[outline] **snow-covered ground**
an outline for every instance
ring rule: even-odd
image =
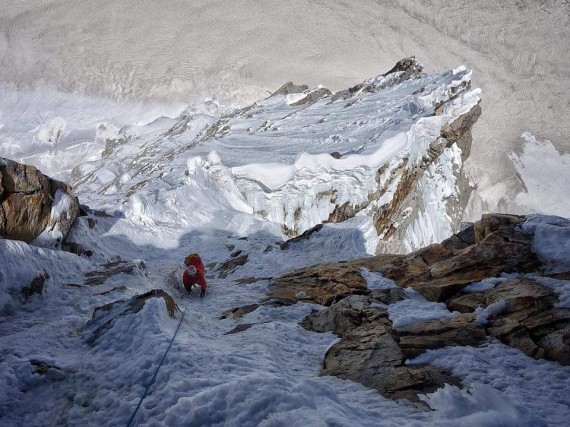
[[[300,0],[289,1],[207,0],[161,2],[136,0],[78,2],[71,0],[35,0],[31,1],[4,1],[0,9],[0,80],[13,83],[19,88],[49,87],[67,92],[77,92],[122,98],[173,100],[192,103],[207,97],[236,100],[244,105],[259,99],[289,80],[314,86],[322,84],[334,91],[350,86],[387,70],[401,58],[415,55],[426,65],[429,72],[437,72],[463,64],[474,70],[475,84],[485,92],[484,113],[475,128],[476,142],[467,165],[478,189],[468,214],[475,220],[484,211],[511,210],[510,203],[523,188],[508,157],[514,151],[520,152],[522,132],[529,132],[540,140],[549,139],[561,155],[569,153],[567,119],[570,115],[568,88],[570,84],[570,56],[565,54],[570,43],[570,5],[564,0],[498,2],[493,0],[358,1],[358,6],[347,2]],[[535,209],[532,202],[521,209]]]
[[[315,110],[292,106],[299,96],[273,98],[259,103],[257,108],[275,111],[276,121],[258,124],[256,139],[244,138],[255,120],[236,122],[220,141],[188,146],[203,130],[237,107],[262,98],[288,80],[340,90],[389,69],[400,58],[415,54],[433,73],[467,64],[484,91],[483,116],[475,130],[475,144],[468,165],[479,192],[469,211],[475,218],[482,210],[530,210],[569,217],[567,132],[569,68],[568,1],[502,3],[494,1],[358,2],[357,8],[351,3],[324,1],[127,1],[15,0],[0,5],[0,156],[35,165],[50,176],[73,181],[80,200],[112,216],[96,217],[97,227],[75,229],[70,238],[95,251],[91,259],[0,238],[0,424],[5,426],[126,425],[162,359],[182,317],[170,318],[162,300],[151,300],[140,312],[119,320],[92,344],[88,323],[96,307],[156,288],[167,289],[185,315],[176,338],[133,423],[140,426],[219,425],[366,425],[519,426],[564,425],[570,416],[569,367],[532,359],[493,340],[479,348],[449,348],[429,352],[408,363],[437,363],[465,379],[466,390],[447,387],[423,398],[434,411],[391,400],[354,382],[319,376],[324,355],[338,337],[307,332],[297,322],[318,306],[302,303],[289,307],[263,305],[240,320],[218,318],[225,309],[260,302],[270,278],[319,262],[347,260],[371,255],[379,239],[368,217],[360,216],[339,224],[327,224],[317,233],[281,251],[284,236],[278,221],[270,222],[255,213],[256,192],[240,195],[247,181],[283,199],[278,190],[296,174],[298,187],[312,190],[315,176],[298,174],[320,168],[338,177],[349,167],[378,166],[408,143],[422,143],[422,133],[408,140],[411,120],[421,116],[422,105],[385,104],[370,118],[348,121],[340,110],[328,118],[327,128],[299,141],[306,123],[322,119]],[[570,229],[565,219],[537,216],[524,226],[538,233],[535,246],[543,258],[567,262],[568,238],[563,245],[552,241],[552,230]],[[184,295],[180,286],[180,261],[191,251],[198,251],[207,264],[208,294],[203,301]],[[455,315],[409,291],[410,298],[390,307],[390,318],[400,324]],[[146,267],[88,286],[83,274],[117,259],[144,261]],[[430,242],[441,228],[433,215],[420,216],[408,243],[410,249]],[[44,293],[23,301],[20,290],[41,273],[48,275]],[[216,269],[222,262],[248,253],[248,262],[223,278]],[[544,279],[560,295],[560,307],[568,307],[570,291],[564,282]],[[389,280],[367,273],[370,287],[391,287]],[[238,324],[256,323],[242,333],[224,335]],[[281,153],[261,148],[268,139],[281,144]],[[421,128],[424,137],[437,129],[436,119]],[[445,196],[452,185],[425,189]],[[42,375],[32,361],[54,366]],[[329,157],[333,147],[343,151],[344,159]],[[300,118],[284,118],[285,112],[298,110]],[[358,104],[353,107],[360,117],[369,110]],[[491,288],[498,280],[471,285]]]
[[[455,426],[563,426],[569,415],[568,384],[570,369],[551,362],[535,360],[494,340],[479,348],[456,347],[427,352],[409,364],[429,362],[452,370],[465,381],[466,390],[448,386],[424,397],[432,412],[402,401],[395,402],[359,384],[332,377],[319,377],[324,354],[338,339],[333,335],[308,332],[297,323],[319,305],[303,303],[285,307],[263,305],[239,320],[218,318],[223,310],[258,302],[265,294],[268,278],[317,262],[367,255],[362,245],[350,244],[350,235],[332,234],[319,242],[319,252],[312,243],[300,241],[286,250],[280,250],[273,233],[260,231],[243,237],[230,232],[226,224],[218,223],[188,233],[172,248],[159,247],[166,231],[155,227],[124,223],[126,235],[114,237],[113,248],[145,260],[147,268],[116,276],[99,285],[83,284],[81,274],[94,266],[87,261],[67,253],[31,247],[21,242],[0,240],[0,258],[3,284],[29,280],[34,274],[44,271],[50,275],[44,296],[35,295],[25,304],[16,301],[0,323],[0,419],[5,426],[126,425],[154,375],[182,317],[170,318],[161,299],[150,300],[139,313],[120,318],[91,344],[93,327],[86,326],[95,307],[155,288],[167,289],[185,314],[179,330],[165,360],[134,419],[134,425],[147,426],[211,425],[246,426],[316,425]],[[198,249],[207,263],[225,261],[236,250],[250,255],[247,263],[225,278],[218,277],[214,267],[207,270],[209,290],[204,301],[184,295],[177,278],[180,273],[179,262],[190,249]],[[390,317],[402,323],[454,315],[414,294],[412,298],[391,306]],[[380,275],[365,274],[372,288],[394,286]],[[132,241],[136,234],[155,234],[156,244],[134,245]],[[54,366],[41,376],[30,360]],[[255,324],[243,332],[227,335],[238,324]],[[117,219],[99,219],[103,223]]]

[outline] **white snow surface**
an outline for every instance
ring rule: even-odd
[[[526,131],[522,136],[524,142],[522,154],[514,153],[510,155],[516,170],[517,174],[523,185],[523,189],[516,197],[509,210],[514,213],[538,213],[570,217],[570,154],[560,153],[552,143],[547,140],[542,141]]]
[[[430,33],[445,50],[428,58],[432,66],[451,61],[450,68],[472,57],[484,65],[496,65],[503,52],[475,42],[476,48],[463,49],[475,32],[466,32],[441,21],[426,23],[427,7],[398,3],[396,15],[390,6],[364,2],[357,17],[347,5],[300,2],[298,20],[282,19],[281,2],[267,2],[269,14],[251,13],[254,2],[187,2],[175,11],[165,3],[35,1],[4,4],[0,17],[0,76],[16,85],[0,83],[0,156],[35,165],[48,175],[71,181],[82,202],[110,216],[90,216],[98,222],[95,228],[77,227],[69,239],[94,250],[91,259],[0,238],[0,425],[125,425],[156,371],[182,316],[170,319],[162,300],[150,300],[140,312],[116,320],[93,344],[89,341],[100,319],[88,324],[96,307],[158,288],[168,291],[186,314],[170,350],[133,423],[140,426],[219,425],[310,425],[417,426],[562,425],[568,418],[569,370],[551,362],[533,360],[494,341],[478,349],[456,348],[428,352],[420,358],[453,370],[471,387],[464,392],[447,387],[425,397],[433,412],[387,399],[357,383],[319,375],[325,353],[339,338],[305,331],[297,323],[317,306],[301,303],[289,308],[263,305],[240,320],[218,318],[223,310],[258,302],[265,294],[269,279],[312,264],[361,258],[373,254],[379,238],[366,211],[343,223],[326,225],[312,236],[281,251],[282,227],[302,208],[301,229],[321,222],[328,214],[326,198],[316,203],[316,195],[334,190],[338,201],[365,201],[378,166],[387,165],[387,174],[399,166],[403,157],[419,160],[445,120],[459,116],[479,100],[480,91],[463,92],[438,116],[432,116],[434,103],[450,96],[449,89],[471,79],[471,72],[463,67],[392,88],[385,93],[357,94],[353,105],[327,98],[310,105],[293,105],[307,94],[269,97],[237,116],[229,116],[233,106],[209,97],[199,104],[190,96],[220,94],[246,104],[296,75],[298,66],[275,71],[288,56],[269,47],[297,48],[304,32],[325,36],[327,42],[306,47],[294,61],[331,80],[333,90],[348,86],[425,47],[425,29],[444,26],[459,38],[448,37],[440,30]],[[408,241],[409,249],[446,237],[449,232],[441,201],[457,192],[452,170],[460,165],[456,146],[445,152],[449,162],[435,165],[421,182],[425,206]],[[501,90],[493,94],[488,115],[507,126],[529,110],[527,101],[511,106],[508,96],[522,96],[529,87],[538,94],[545,86],[509,85],[513,73],[529,76],[537,71],[546,86],[564,84],[543,71],[559,65],[541,60],[544,49],[521,63],[515,50],[506,59],[521,66],[514,71],[502,66],[483,73],[482,81]],[[390,305],[390,318],[399,325],[457,315],[408,291],[409,299]],[[203,301],[185,295],[180,284],[180,261],[192,251],[198,251],[207,265],[208,294]],[[86,285],[84,273],[117,259],[145,261],[146,268],[113,276],[99,285]],[[563,258],[565,246],[547,244],[552,220],[541,217],[527,225],[541,231],[536,243],[546,257]],[[248,255],[248,262],[222,279],[215,267],[239,251]],[[396,45],[397,38],[353,30],[381,28],[413,39],[414,52]],[[43,294],[24,299],[21,290],[40,274],[48,274]],[[354,61],[324,60],[321,47],[330,45],[355,55]],[[253,49],[266,75],[259,84],[259,70],[251,67],[240,49]],[[376,273],[363,272],[371,288],[392,287],[392,283]],[[181,94],[179,104],[135,100],[148,94],[152,98]],[[213,33],[187,23],[189,10],[214,29]],[[495,141],[497,126],[479,130],[487,141]],[[242,333],[223,335],[239,324],[256,323]],[[501,163],[502,146],[491,144],[493,162]],[[320,13],[341,17],[337,25],[325,25]],[[386,11],[393,24],[377,27],[376,18]],[[271,38],[251,37],[250,33],[268,27]],[[538,123],[549,114],[563,116],[564,108],[546,114],[541,103]],[[483,190],[497,183],[497,172],[491,171]],[[282,40],[274,25],[287,25],[289,35]],[[53,365],[40,375],[31,361]],[[210,42],[223,34],[235,39],[229,44]],[[561,304],[567,304],[567,289],[553,285],[561,297]],[[366,68],[366,73],[347,84],[354,71]],[[241,18],[234,32],[219,30]],[[200,55],[180,45],[198,43]],[[124,100],[112,101],[92,94],[104,93]],[[160,29],[164,22],[179,30],[166,33]],[[474,158],[490,155],[480,144]],[[215,61],[234,60],[229,66],[216,67]],[[177,61],[170,59],[165,48],[176,50]],[[108,50],[115,42],[129,49]],[[219,16],[224,17],[222,27],[212,25]],[[392,197],[393,188],[384,193],[384,203]],[[72,95],[44,87],[83,93]],[[354,43],[366,47],[365,53],[354,49]],[[487,11],[468,17],[485,19]],[[280,61],[272,61],[269,53],[279,55]],[[536,6],[523,5],[535,14]]]
[[[534,235],[532,244],[534,252],[538,254],[545,267],[545,271],[551,273],[570,271],[570,219],[555,216],[535,215],[531,215],[522,226],[523,231]]]
[[[557,426],[566,424],[570,405],[569,395],[567,391],[570,368],[543,360],[535,360],[514,349],[495,340],[476,348],[468,347],[451,347],[435,350],[430,350],[407,363],[411,365],[429,363],[447,369],[462,377],[464,384],[472,390],[462,391],[447,387],[427,396],[429,404],[438,409],[436,417],[444,422],[454,419],[457,425]]]
[[[472,220],[478,219],[481,213],[508,209],[508,204],[522,188],[508,155],[521,146],[520,135],[526,131],[552,142],[561,153],[568,154],[567,118],[570,114],[568,98],[570,56],[564,54],[570,42],[569,4],[562,0],[496,2],[492,0],[444,0],[394,1],[360,0],[357,6],[349,2],[298,0],[286,1],[204,0],[161,2],[138,0],[76,2],[72,0],[3,1],[0,16],[0,79],[20,88],[43,88],[123,98],[174,100],[193,103],[206,97],[230,98],[244,105],[256,100],[290,80],[315,87],[322,84],[334,91],[351,86],[390,67],[401,58],[413,55],[423,59],[429,72],[465,64],[475,71],[476,84],[487,92],[484,114],[475,128],[476,141],[468,166],[478,191],[471,204]]]
[[[119,209],[131,219],[141,222],[164,222],[193,224],[220,213],[220,204],[270,222],[294,235],[328,220],[337,206],[348,204],[368,216],[391,201],[398,182],[397,178],[387,184],[390,177],[398,167],[414,168],[422,161],[430,144],[438,138],[442,126],[467,112],[479,102],[480,90],[466,90],[463,85],[471,80],[471,71],[460,68],[437,75],[427,75],[372,92],[364,91],[354,94],[349,100],[326,97],[310,104],[289,105],[285,95],[274,95],[234,114],[219,116],[185,112],[174,120],[160,119],[135,129],[125,127],[113,138],[107,140],[107,148],[101,159],[81,164],[70,173],[73,186],[87,204],[104,209]],[[462,213],[456,212],[454,219],[447,213],[448,201],[458,196],[459,190],[455,182],[461,163],[459,148],[455,145],[446,149],[439,162],[422,177],[424,192],[422,208],[432,220],[432,227],[413,231],[418,237],[410,240],[409,249],[415,249],[426,242],[432,243],[448,237],[452,232],[452,223]],[[186,211],[179,204],[191,201],[196,202],[196,191],[209,193],[210,201]],[[373,254],[379,237],[366,231],[366,245]],[[368,197],[382,185],[388,186],[380,198],[370,201]],[[435,104],[448,100],[441,115],[433,115]],[[379,77],[368,81],[381,86],[395,77]],[[164,205],[172,207],[177,214],[170,217],[163,210]],[[337,151],[343,156],[337,159],[329,154]],[[383,165],[385,172],[378,178],[377,171]],[[368,231],[373,228],[360,222]],[[150,189],[151,176],[154,189]]]
[[[507,299],[502,299],[491,304],[484,308],[479,306],[475,311],[476,317],[476,322],[482,325],[486,325],[489,321],[489,317],[497,316],[508,309],[509,303]]]
[[[435,320],[459,316],[460,312],[451,312],[444,303],[437,303],[428,301],[420,294],[412,288],[406,288],[405,291],[407,298],[389,305],[387,309],[390,319],[394,327],[406,326],[423,321]]]

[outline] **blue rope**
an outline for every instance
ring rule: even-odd
[[[190,302],[189,300],[182,315],[182,316],[177,328],[169,344],[167,349],[162,358],[152,378],[150,383],[146,389],[143,395],[140,399],[136,408],[130,418],[127,424],[127,427],[130,427],[137,413],[141,406],[143,401],[146,397],[151,387],[154,383],[156,379],[159,370],[165,360],[167,355],[178,332]]]

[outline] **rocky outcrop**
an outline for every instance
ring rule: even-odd
[[[492,306],[497,308],[480,320],[485,324],[488,334],[534,358],[545,358],[557,361],[566,365],[570,365],[570,309],[555,308],[558,298],[553,289],[540,283],[537,278],[524,277],[506,280],[489,290],[477,293],[462,295],[452,299],[447,303],[451,309],[457,308],[467,311],[478,311],[484,314],[484,309]]]
[[[355,329],[343,337],[341,341],[330,348],[325,355],[322,373],[326,375],[333,375],[358,382],[368,387],[376,389],[384,396],[395,399],[406,399],[418,402],[417,393],[432,392],[446,384],[460,385],[460,380],[444,370],[430,365],[418,366],[404,366],[405,359],[398,344],[397,339],[390,328],[377,323],[368,323]]]
[[[94,311],[91,319],[85,326],[84,331],[86,342],[93,345],[104,332],[106,330],[112,328],[117,319],[137,313],[145,306],[146,302],[154,298],[159,298],[164,300],[168,313],[172,318],[179,310],[172,297],[166,292],[160,289],[155,289],[143,294],[135,296],[127,300],[116,301],[97,308]]]
[[[489,214],[440,244],[434,244],[407,255],[383,255],[342,263],[317,265],[294,272],[273,280],[267,290],[270,297],[294,303],[299,300],[315,302],[329,307],[305,317],[301,323],[306,329],[317,332],[333,332],[342,339],[330,348],[324,359],[322,373],[356,381],[377,390],[385,396],[397,399],[404,398],[417,401],[417,394],[431,391],[445,383],[460,384],[460,379],[432,366],[407,366],[405,361],[416,357],[428,350],[452,346],[477,346],[493,337],[535,358],[544,358],[570,366],[570,309],[559,307],[559,297],[552,287],[546,285],[540,273],[544,268],[533,250],[532,235],[523,233],[521,225],[527,218],[513,215]],[[451,313],[440,319],[395,325],[390,318],[390,306],[407,297],[402,288],[414,289],[429,301],[445,303]],[[395,288],[370,290],[362,273],[364,268],[392,280]],[[521,277],[499,278],[504,273],[519,273]],[[488,278],[488,285],[465,287]]]
[[[118,274],[133,274],[137,272],[144,274],[146,267],[143,261],[126,261],[119,259],[118,260],[109,262],[101,265],[96,269],[85,273],[85,280],[84,284],[88,286],[97,286],[102,284],[111,277]]]
[[[64,183],[50,178],[43,174],[33,166],[21,164],[7,159],[0,159],[0,236],[9,239],[20,240],[30,243],[42,235],[42,238],[35,243],[42,244],[59,244],[64,241],[67,235],[80,211],[79,204],[72,192],[71,187]]]
[[[230,274],[235,271],[238,267],[246,264],[248,260],[248,254],[240,255],[241,251],[236,254],[232,254],[233,258],[230,259],[220,264],[216,269],[219,273],[219,278],[226,278]]]
[[[481,325],[476,322],[476,316],[472,314],[465,314],[460,316],[431,321],[421,322],[397,328],[397,333],[399,337],[399,346],[404,358],[411,359],[416,357],[427,350],[441,348],[452,345],[455,346],[476,346],[485,341],[486,337],[485,329]]]
[[[299,270],[276,279],[270,284],[268,294],[270,298],[295,302],[299,299],[309,300],[324,305],[330,305],[334,302],[352,294],[363,293],[368,293],[366,281],[362,276],[358,267],[353,263],[340,263],[336,264],[324,264]]]

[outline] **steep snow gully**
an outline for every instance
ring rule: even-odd
[[[570,418],[570,368],[563,364],[567,353],[570,232],[570,222],[560,217],[489,217],[463,231],[459,224],[471,188],[462,167],[471,145],[470,128],[479,116],[480,90],[471,88],[471,72],[463,66],[440,74],[425,74],[416,59],[407,58],[389,72],[338,93],[288,84],[270,96],[240,110],[225,109],[213,102],[158,115],[159,105],[142,120],[137,106],[117,119],[94,120],[85,110],[105,116],[106,103],[54,94],[46,102],[55,102],[69,117],[36,130],[39,136],[19,145],[13,141],[25,133],[23,122],[7,122],[5,130],[14,138],[6,143],[13,160],[36,165],[41,171],[70,183],[83,206],[68,235],[41,233],[28,241],[0,239],[0,424],[8,426],[125,425],[150,426],[305,426],[309,425],[362,426],[524,426],[563,425]],[[399,372],[413,373],[396,380],[419,388],[415,373],[424,368],[440,374],[446,384],[397,401],[359,382],[323,374],[323,362],[348,339],[363,339],[348,350],[364,347],[364,356],[355,352],[353,365],[368,366],[373,374],[391,353],[380,345],[367,352],[368,327],[377,323],[394,345]],[[465,321],[482,336],[478,344],[431,345],[414,357],[403,357],[404,332],[425,323]],[[360,328],[351,336],[305,329],[306,319],[328,306],[374,297],[385,292],[399,296],[393,301],[369,300],[366,307],[349,306],[347,317]],[[208,292],[203,300],[187,294],[181,286],[182,261],[189,252],[199,252],[205,263]],[[1,158],[2,228],[8,220],[7,191],[17,183],[31,185],[30,174],[8,175],[11,163]],[[444,298],[433,298],[424,289],[432,278],[436,286],[470,302],[473,312],[459,312]],[[541,294],[504,294],[505,283],[512,279],[531,280]],[[542,347],[527,351],[521,336],[523,313],[537,324],[530,337]],[[44,212],[57,223],[63,218],[64,204],[56,204]],[[514,268],[503,272],[481,264],[488,258]],[[270,294],[278,284],[290,283],[284,297]],[[387,278],[400,268],[412,283]],[[522,154],[518,166],[532,168],[532,162]],[[522,267],[517,263],[522,252],[532,261]],[[27,106],[35,103],[32,93],[20,98]],[[425,281],[416,290],[415,273]],[[319,301],[320,291],[331,293]],[[28,197],[20,191],[10,197]]]

